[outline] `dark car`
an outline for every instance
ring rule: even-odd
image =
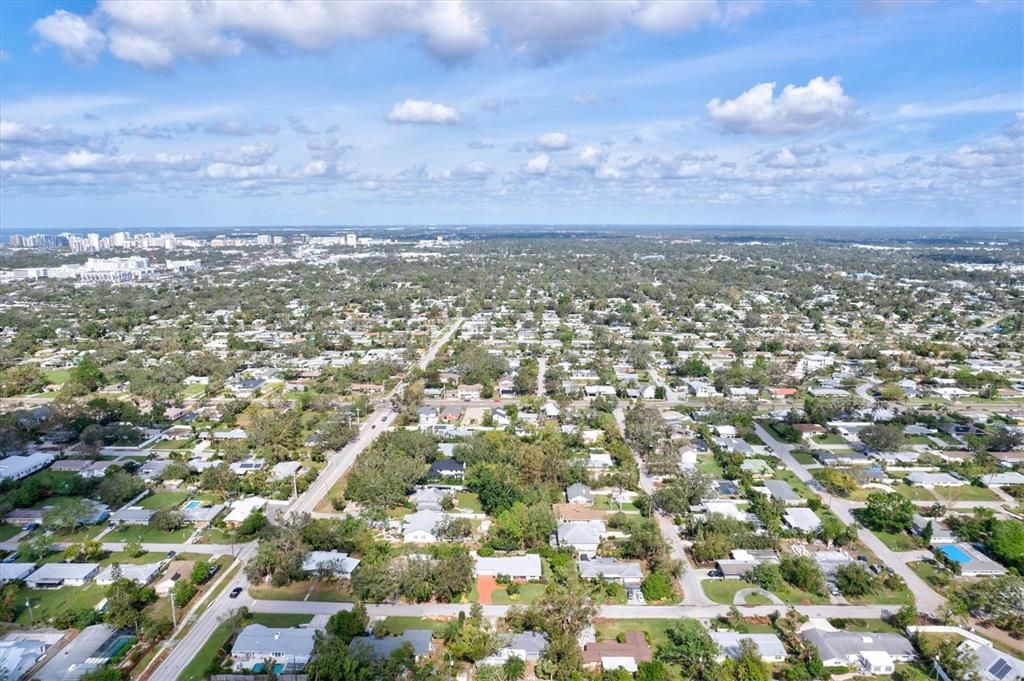
[[[242,593],[243,589],[242,587],[234,587],[229,594],[229,598],[235,599]]]
[[[166,557],[168,559],[173,559],[176,555],[176,551],[172,550],[171,550],[167,552]]]

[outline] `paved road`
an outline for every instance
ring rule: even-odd
[[[730,606],[721,605],[696,606],[683,604],[666,606],[615,605],[600,607],[598,617],[614,619],[669,619],[684,618],[711,619],[727,615]],[[367,604],[367,614],[371,617],[403,616],[424,617],[455,617],[461,612],[469,612],[472,604],[397,604]],[[249,606],[254,612],[323,615],[330,615],[339,611],[352,609],[353,604],[332,602],[256,600]],[[876,619],[896,610],[899,606],[877,605],[866,605],[858,606],[815,605],[811,606],[795,606],[797,611],[809,617],[826,618],[842,617]],[[737,606],[746,616],[766,616],[780,610],[779,606]],[[505,616],[510,606],[502,605],[484,605],[483,614],[489,618]]]
[[[142,543],[142,548],[149,552],[154,552],[164,554],[172,550],[178,553],[194,553],[212,555],[238,554],[248,544],[195,544],[173,543]],[[102,547],[105,551],[118,552],[125,550],[126,543],[118,542],[103,542]],[[18,550],[17,544],[13,540],[0,543],[0,548],[7,550]],[[66,549],[72,543],[64,542],[59,542],[51,545],[60,550]]]
[[[243,567],[256,551],[256,543],[244,545],[238,556],[238,561],[242,566],[227,585],[196,620],[191,629],[177,642],[167,641],[174,646],[149,677],[149,681],[175,681],[181,672],[213,634],[220,623],[234,610],[243,606],[249,607],[254,603],[247,591],[249,584]],[[291,515],[311,512],[333,485],[372,442],[391,425],[396,415],[390,405],[390,399],[384,399],[364,423],[356,437],[349,445],[333,455],[317,480],[292,504],[287,513]],[[454,321],[427,350],[416,364],[424,369],[463,322],[461,318]],[[236,599],[230,599],[230,592],[240,586],[243,593]],[[400,382],[388,397],[404,389],[404,382]],[[198,603],[193,612],[200,608]]]
[[[858,531],[858,538],[885,564],[902,577],[913,594],[919,611],[933,614],[937,614],[944,602],[944,598],[933,590],[902,560],[869,530],[861,527]],[[755,423],[755,429],[758,435],[801,481],[808,482],[813,481],[813,476],[790,453],[794,447],[779,441],[760,425]],[[849,525],[853,525],[857,522],[851,513],[856,505],[844,499],[832,495],[824,491],[815,483],[811,488],[840,520]]]
[[[671,558],[679,562],[683,569],[680,579],[683,595],[683,603],[689,606],[709,606],[714,603],[706,596],[701,585],[701,573],[690,562],[687,557],[685,544],[680,536],[679,531],[670,518],[659,511],[655,511],[654,517],[661,533],[668,544]],[[633,451],[639,469],[639,484],[642,490],[648,494],[654,494],[654,482],[647,474],[645,465],[639,456]],[[625,415],[622,408],[618,408],[613,412],[620,431],[624,434],[625,426]]]

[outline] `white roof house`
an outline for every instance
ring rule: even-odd
[[[119,565],[122,577],[129,579],[140,585],[146,585],[156,576],[161,567],[161,562],[146,564],[123,564]],[[96,584],[105,585],[111,584],[115,581],[113,573],[114,565],[109,565],[102,570],[95,578]]]
[[[444,513],[432,510],[419,510],[406,516],[403,521],[403,539],[404,543],[425,544],[434,543],[438,541],[435,531],[436,526],[447,517]]]
[[[320,571],[329,571],[336,577],[340,579],[349,579],[360,563],[359,559],[350,557],[347,553],[335,551],[311,551],[306,556],[303,562],[303,570],[308,573]]]
[[[4,584],[11,581],[22,581],[35,570],[35,566],[33,563],[21,562],[13,563],[0,563],[0,584]]]
[[[640,564],[636,562],[624,561],[608,557],[593,557],[588,560],[582,558],[577,562],[581,576],[586,579],[601,579],[605,581],[619,583],[628,588],[639,588],[643,579],[643,573]]]
[[[815,512],[809,508],[797,507],[792,508],[787,508],[783,519],[786,524],[793,529],[799,530],[805,532],[815,532],[820,527],[821,521]]]
[[[567,503],[579,505],[592,505],[593,501],[593,495],[589,487],[581,483],[573,483],[567,487],[566,492]]]
[[[0,479],[19,480],[47,467],[55,460],[54,454],[45,452],[36,452],[25,456],[15,455],[0,459]]]
[[[967,481],[944,472],[913,472],[906,477],[906,481],[910,484],[928,488],[931,487],[956,487],[968,485]]]
[[[740,642],[745,639],[752,640],[757,647],[763,661],[771,663],[783,662],[786,658],[786,650],[778,636],[770,633],[742,633],[730,631],[710,631],[711,639],[722,649],[718,659],[737,658],[740,652]]]
[[[508,556],[476,557],[475,576],[492,576],[505,575],[513,579],[526,580],[539,580],[543,576],[541,560],[539,554],[528,554],[519,556]]]
[[[262,664],[269,659],[273,659],[275,663],[283,666],[284,672],[301,670],[310,659],[314,646],[315,628],[271,628],[256,623],[246,627],[238,634],[231,651],[235,670],[249,670],[258,664]]]
[[[559,523],[556,533],[556,538],[558,546],[569,546],[575,549],[580,555],[595,556],[602,537],[606,530],[604,523],[599,520],[588,520],[584,521],[571,521]]]
[[[238,524],[242,522],[255,510],[264,510],[268,503],[268,500],[258,496],[242,498],[231,503],[230,510],[223,520],[227,523]]]

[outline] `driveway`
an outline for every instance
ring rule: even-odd
[[[478,576],[476,579],[476,586],[478,594],[478,602],[482,605],[489,605],[493,603],[493,595],[497,588],[497,583],[495,577],[491,576]]]

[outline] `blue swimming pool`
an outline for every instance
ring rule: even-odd
[[[198,508],[202,506],[202,501],[198,500],[190,500],[182,507],[186,510],[190,510]]]
[[[971,556],[958,546],[954,545],[944,545],[939,547],[939,551],[946,555],[949,559],[961,564],[966,564],[972,560]]]

